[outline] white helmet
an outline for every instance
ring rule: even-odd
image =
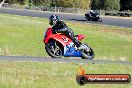
[[[89,11],[92,13],[95,11],[91,10]]]

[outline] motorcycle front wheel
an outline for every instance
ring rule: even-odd
[[[48,53],[49,57],[50,56],[53,58],[61,58],[62,56],[62,50],[58,43],[56,41],[52,41],[48,43],[45,45],[46,52]]]
[[[91,18],[86,16],[85,19],[86,17],[87,21],[92,21],[92,19]]]

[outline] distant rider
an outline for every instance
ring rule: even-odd
[[[92,18],[94,16],[95,12],[92,10],[89,10],[91,11],[87,14]]]
[[[62,33],[66,35],[66,36],[70,38],[77,47],[79,49],[81,49],[81,44],[74,36],[74,34],[71,28],[67,28],[69,27],[62,21],[60,21],[58,16],[56,15],[51,15],[49,19],[50,22],[48,23],[52,26],[53,32],[54,33]]]

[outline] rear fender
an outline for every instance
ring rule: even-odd
[[[81,35],[78,35],[77,39],[81,41],[83,39],[84,39],[85,36],[83,34],[79,34]]]

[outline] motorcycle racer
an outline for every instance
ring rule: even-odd
[[[66,35],[66,36],[70,38],[77,47],[79,49],[81,49],[81,42],[80,42],[74,37],[74,33],[71,28],[67,28],[69,27],[62,21],[60,21],[59,17],[56,15],[51,15],[49,19],[49,23],[52,27],[53,31],[53,33],[62,33]]]

